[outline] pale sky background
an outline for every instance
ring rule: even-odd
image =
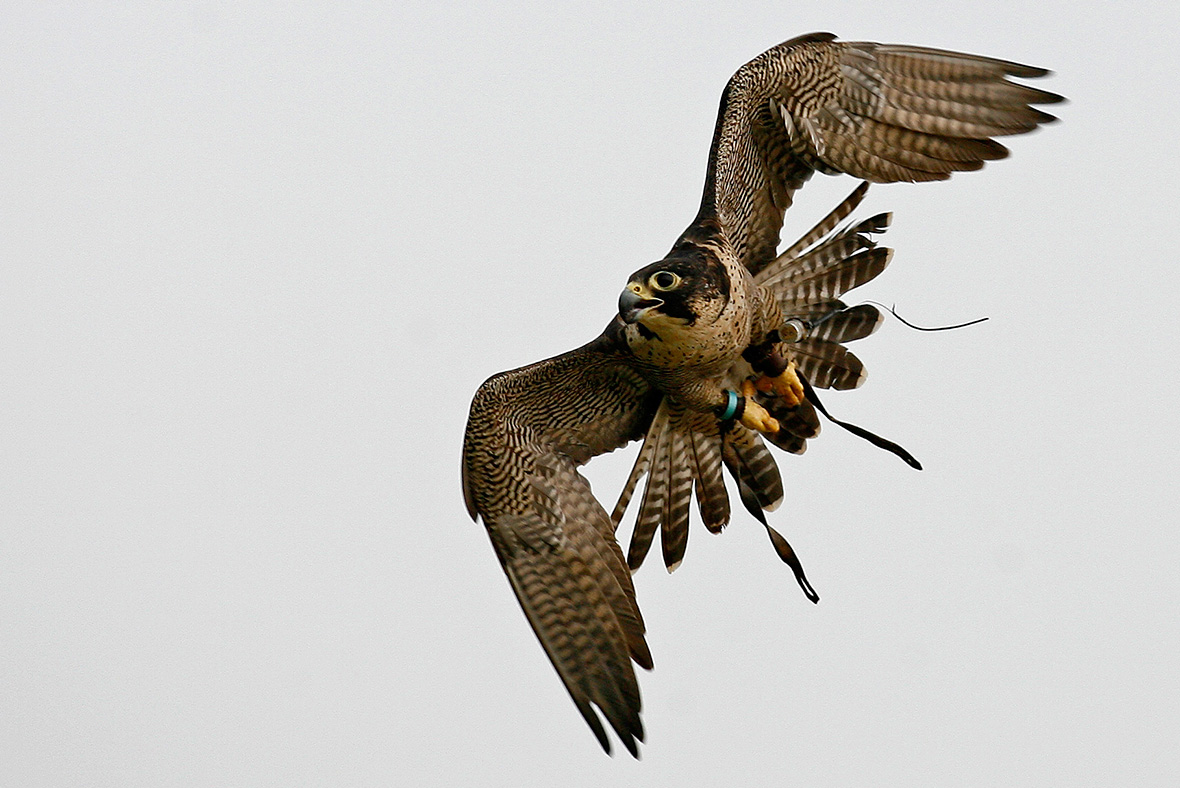
[[[1171,3],[994,2],[406,3],[4,3],[0,19],[0,784],[7,786],[1170,786],[1180,784],[1180,585],[1177,567],[1177,232],[1180,11]],[[464,512],[457,475],[469,397],[486,376],[579,346],[605,326],[628,274],[663,254],[696,211],[719,94],[733,70],[771,45],[811,30],[984,53],[1053,68],[1057,76],[1035,84],[1068,95],[1060,123],[1012,143],[1013,157],[944,183],[874,187],[859,215],[894,210],[892,268],[849,300],[878,298],[925,325],[992,318],[967,330],[923,335],[891,322],[855,348],[871,372],[863,390],[826,397],[833,412],[901,442],[926,464],[923,473],[831,426],[803,458],[780,455],[790,499],[770,520],[797,548],[823,601],[808,604],[755,521],[741,513],[719,538],[695,524],[685,565],[670,577],[652,560],[635,578],[657,670],[640,676],[648,738],[641,761],[603,755],[529,630],[483,532]],[[794,237],[856,185],[852,179],[818,178],[799,195],[783,235]],[[635,447],[590,466],[599,497],[612,503]]]

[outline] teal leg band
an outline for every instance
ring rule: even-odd
[[[731,390],[726,390],[728,401],[725,409],[720,418],[723,422],[733,418],[737,410],[739,401],[739,397],[735,391]]]

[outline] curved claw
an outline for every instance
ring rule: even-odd
[[[797,374],[795,363],[791,361],[783,372],[775,377],[761,376],[754,386],[759,390],[767,393],[772,392],[782,399],[787,407],[794,407],[801,403],[805,397],[803,386]]]
[[[762,433],[772,435],[777,434],[780,429],[779,422],[767,412],[765,408],[756,401],[755,396],[756,390],[753,382],[747,380],[742,383],[743,396],[745,397],[745,406],[740,421],[746,428]]]

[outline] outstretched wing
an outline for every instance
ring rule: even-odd
[[[578,708],[606,751],[610,751],[608,736],[592,706],[597,706],[633,756],[643,738],[638,687],[631,659],[648,670],[652,665],[632,582],[610,520],[577,467],[594,457],[643,436],[661,397],[627,366],[608,330],[600,339],[569,353],[491,378],[480,387],[472,404],[464,441],[462,473],[465,499],[471,516],[482,518],[504,570],[533,629]]]
[[[784,214],[795,192],[814,172],[847,173],[872,182],[944,180],[955,171],[980,169],[987,160],[1004,158],[1008,151],[991,137],[1024,133],[1056,118],[1031,106],[1062,101],[1061,96],[1008,81],[1006,77],[1032,78],[1047,75],[1047,70],[997,59],[921,47],[837,41],[831,33],[813,33],[779,44],[743,66],[730,80],[722,96],[700,210],[686,238],[723,232],[752,274],[775,257]]]

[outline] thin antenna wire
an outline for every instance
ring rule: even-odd
[[[866,300],[864,303],[872,304],[887,310],[896,318],[906,326],[916,330],[928,332],[949,330],[967,327],[989,320],[987,316],[959,324],[946,326],[932,327],[924,327],[913,324],[900,316],[896,311],[895,306],[886,306],[882,303],[870,300]]]

